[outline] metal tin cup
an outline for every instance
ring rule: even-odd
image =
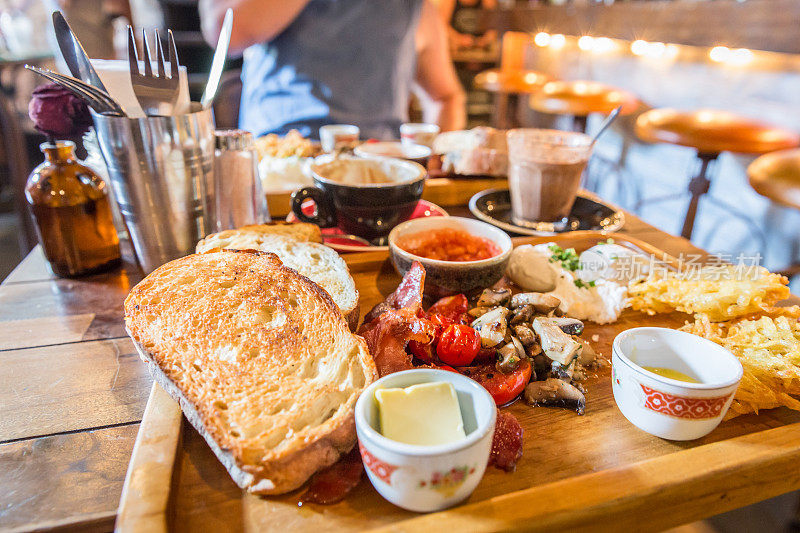
[[[108,116],[92,113],[99,144],[108,169],[109,179],[140,265],[146,274],[169,261],[193,252],[196,243],[210,231],[211,222],[208,190],[213,186],[213,176],[215,145],[213,113],[211,109],[201,110],[199,104],[192,104],[192,112],[184,115],[135,118]]]

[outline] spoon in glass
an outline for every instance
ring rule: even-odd
[[[619,106],[611,112],[601,124],[597,132],[593,135],[590,147],[593,147],[602,133],[610,126],[619,115],[623,106]]]

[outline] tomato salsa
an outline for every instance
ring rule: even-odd
[[[429,259],[459,262],[484,260],[501,254],[501,249],[489,239],[475,236],[465,231],[449,228],[443,228],[413,234],[400,238],[397,243],[400,248],[412,254]]]

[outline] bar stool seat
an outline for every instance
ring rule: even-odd
[[[500,129],[514,128],[519,126],[516,116],[519,95],[525,95],[537,92],[548,82],[553,79],[548,75],[534,70],[516,69],[503,69],[493,68],[481,72],[473,79],[473,85],[479,89],[494,93],[496,102],[495,111],[494,126]]]
[[[714,110],[681,111],[673,109],[654,109],[640,116],[636,125],[636,133],[643,140],[654,143],[667,143],[695,148],[698,152],[709,154],[727,152],[750,154],[761,154],[777,150],[792,148],[800,144],[800,138],[796,133],[769,125],[724,111]]]
[[[800,149],[790,149],[768,153],[761,156],[751,163],[747,170],[750,185],[759,194],[778,204],[800,210]]]
[[[575,117],[577,127],[585,132],[586,117],[594,113],[607,115],[617,107],[622,106],[621,115],[629,114],[635,111],[638,105],[638,98],[630,92],[594,81],[582,81],[553,81],[546,84],[537,92],[531,95],[529,104],[532,109],[543,113],[569,115]]]
[[[548,82],[553,79],[548,75],[534,70],[504,70],[496,68],[492,68],[481,72],[474,78],[474,85],[478,88],[489,92],[500,93],[528,94],[537,92]]]
[[[689,182],[688,191],[691,197],[680,236],[691,239],[700,198],[709,192],[711,181],[709,167],[723,151],[746,154],[762,154],[777,150],[797,147],[800,143],[800,137],[797,133],[724,111],[707,109],[692,111],[684,111],[666,108],[650,110],[639,116],[636,123],[636,135],[645,142],[674,144],[694,148],[700,163],[699,173]],[[734,206],[710,196],[708,200],[720,205],[729,213],[747,222],[750,229],[756,234],[756,227],[747,215]],[[649,202],[665,200],[676,195],[650,200]]]
[[[800,210],[800,149],[789,149],[769,153],[761,156],[754,160],[748,167],[747,172],[750,185],[759,194],[777,204]],[[791,277],[800,273],[800,264],[795,263],[780,273],[786,276]]]

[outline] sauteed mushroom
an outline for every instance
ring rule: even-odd
[[[585,397],[577,388],[562,380],[554,378],[549,378],[544,381],[535,381],[530,383],[526,388],[524,392],[524,400],[528,403],[535,406],[539,405],[548,406],[561,407],[574,410],[580,415],[584,415],[585,403]]]
[[[530,322],[534,315],[535,310],[533,305],[523,305],[513,310],[513,318],[510,321],[511,324],[520,324]]]
[[[517,339],[512,337],[512,341],[506,344],[498,350],[498,356],[499,358],[496,366],[499,371],[507,373],[516,370],[525,354],[524,349]]]
[[[556,361],[551,361],[549,376],[548,377],[559,379],[569,382],[572,381],[574,373],[574,363],[567,366],[563,366]]]
[[[490,348],[496,346],[504,341],[507,327],[504,317],[496,322],[484,324],[479,331],[481,339],[481,346],[485,348]]]
[[[573,359],[577,358],[583,346],[561,330],[551,318],[547,317],[535,317],[532,323],[533,330],[538,336],[543,350],[548,357],[564,366],[568,366]]]
[[[575,339],[583,345],[583,347],[581,350],[580,355],[578,360],[581,365],[590,365],[594,363],[597,359],[597,354],[594,349],[589,342],[582,339]]]
[[[548,374],[552,360],[550,359],[543,353],[539,344],[534,344],[528,352],[528,356],[533,359],[534,369],[537,376],[545,376]]]
[[[543,353],[541,347],[538,343],[535,343],[530,346],[526,348],[526,353],[529,359],[533,360],[536,357],[541,355],[543,358],[548,359]]]
[[[490,348],[496,346],[502,342],[505,338],[507,327],[506,317],[509,311],[503,307],[498,307],[488,312],[472,322],[471,327],[479,331],[481,339],[481,345],[486,348]]]
[[[511,300],[511,305],[513,309],[525,305],[532,305],[537,313],[547,314],[557,309],[561,303],[558,298],[549,294],[528,292],[530,293],[520,293],[513,296]]]
[[[513,325],[513,330],[516,335],[523,346],[528,347],[536,343],[536,337],[534,331],[527,326],[523,324]]]
[[[511,297],[511,290],[507,288],[496,290],[487,287],[481,294],[475,306],[482,307],[505,306],[508,304]]]
[[[485,324],[496,321],[502,318],[504,321],[510,311],[504,307],[496,307],[485,313],[484,313],[471,323],[471,328],[478,330]]]
[[[474,318],[478,318],[483,315],[495,308],[493,307],[474,307],[467,312],[470,316]]]
[[[561,317],[552,317],[551,319],[555,325],[557,325],[561,330],[570,335],[581,335],[585,326],[582,321],[573,318]]]

